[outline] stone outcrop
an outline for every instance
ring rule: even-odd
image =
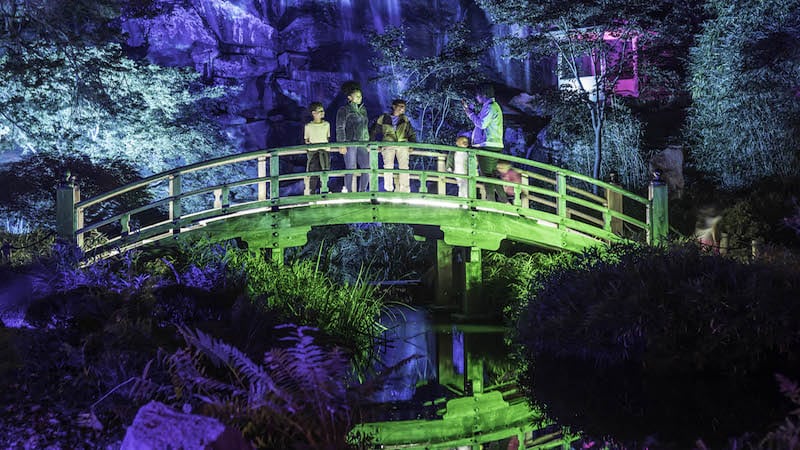
[[[181,413],[159,402],[152,401],[139,410],[132,424],[127,430],[126,434],[121,446],[121,450],[158,450],[170,448],[189,450],[249,450],[253,448],[238,431],[228,427],[213,418],[202,416]]]
[[[652,174],[655,170],[661,172],[661,178],[667,183],[670,193],[679,199],[682,194],[684,187],[683,165],[684,161],[682,146],[678,145],[670,145],[663,150],[653,155],[649,163],[649,169]]]

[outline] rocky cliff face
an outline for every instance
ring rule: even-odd
[[[232,133],[239,135],[241,150],[250,150],[299,142],[302,122],[308,119],[304,109],[311,101],[320,101],[326,106],[329,121],[333,119],[336,109],[345,102],[339,91],[343,82],[354,79],[362,84],[369,115],[375,115],[388,108],[387,90],[369,81],[377,75],[370,61],[373,56],[366,38],[369,32],[382,32],[388,27],[404,26],[407,30],[408,53],[415,56],[431,55],[443,45],[445,37],[439,30],[451,22],[468,19],[474,30],[487,36],[492,30],[481,10],[469,0],[252,0],[163,0],[162,5],[165,12],[153,18],[128,20],[124,26],[129,35],[128,45],[146,54],[151,61],[160,65],[192,66],[210,82],[238,85],[242,88],[236,103],[230,107]],[[521,90],[530,90],[532,81],[530,64],[510,63],[502,57],[502,49],[496,49],[487,58],[486,64],[493,66],[499,82]]]

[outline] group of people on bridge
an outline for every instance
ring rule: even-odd
[[[364,142],[377,140],[397,144],[381,146],[381,151],[384,169],[393,170],[396,164],[399,170],[409,171],[410,143],[417,142],[416,132],[406,114],[406,101],[402,99],[393,99],[390,112],[382,113],[371,125],[364,105],[362,91],[358,85],[348,83],[343,90],[348,103],[338,109],[336,116],[336,142]],[[494,97],[494,90],[492,84],[480,84],[475,91],[476,104],[462,100],[463,111],[474,127],[470,135],[459,135],[453,144],[463,148],[471,147],[500,154],[503,149],[503,117],[501,109]],[[343,155],[346,170],[370,169],[369,151],[363,146],[334,148],[309,148],[307,152],[307,172],[327,171],[331,169],[330,151],[337,151]],[[308,108],[313,119],[304,126],[304,143],[309,144],[330,143],[332,125],[324,119],[325,111],[321,102],[312,102]],[[492,155],[478,155],[477,160],[481,176],[519,182],[522,176],[511,168],[511,164]],[[456,151],[448,160],[447,169],[464,177],[457,177],[458,196],[468,197],[467,162],[468,153]],[[385,191],[411,192],[410,177],[408,172],[398,174],[396,187],[393,173],[385,172],[383,187]],[[359,175],[356,184],[352,173],[345,174],[343,192],[369,191],[369,174],[364,172]],[[499,183],[485,183],[486,198],[495,201],[507,201],[509,195],[513,195],[513,188],[504,189]],[[320,191],[319,177],[310,177],[309,192],[313,194]]]

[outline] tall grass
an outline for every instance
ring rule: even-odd
[[[371,359],[374,345],[384,328],[378,321],[383,305],[377,287],[366,282],[362,272],[353,283],[338,285],[320,271],[316,262],[308,260],[299,260],[290,265],[280,266],[266,259],[261,254],[244,251],[229,251],[226,256],[228,270],[241,273],[248,294],[256,304],[279,314],[282,321],[317,327],[332,340],[331,344],[350,350],[357,366],[365,367]]]

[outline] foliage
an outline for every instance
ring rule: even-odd
[[[311,261],[305,260],[297,261],[290,265],[280,266],[270,261],[266,261],[263,255],[244,251],[228,251],[225,256],[229,270],[241,274],[246,284],[247,292],[257,305],[278,315],[281,321],[297,323],[303,326],[315,326],[330,339],[335,346],[349,350],[359,367],[366,367],[371,360],[376,340],[383,330],[378,320],[383,307],[375,285],[368,284],[365,278],[359,277],[352,284],[336,285]]]
[[[64,49],[42,42],[34,49],[23,48],[0,56],[0,82],[4,87],[0,102],[3,112],[0,118],[0,125],[5,134],[0,151],[20,149],[29,153],[44,153],[59,158],[85,156],[94,161],[113,159],[131,162],[147,174],[218,155],[221,148],[225,147],[224,139],[212,115],[214,103],[225,95],[225,89],[218,87],[206,87],[197,83],[197,75],[191,69],[165,68],[134,61],[123,56],[122,49],[116,44],[70,48]]]
[[[558,55],[558,71],[575,81],[562,87],[561,102],[572,109],[568,119],[591,131],[578,134],[576,140],[583,140],[579,149],[591,149],[590,170],[580,170],[600,179],[605,160],[615,150],[623,158],[614,158],[613,165],[642,159],[637,152],[642,129],[638,123],[619,121],[612,131],[608,129],[608,113],[620,100],[615,90],[617,84],[637,56],[633,53],[632,42],[642,37],[648,38],[651,32],[648,28],[673,7],[661,2],[592,1],[575,3],[552,1],[539,2],[482,0],[478,2],[494,22],[512,25],[526,31],[502,38],[513,57],[524,58],[533,55],[544,57]],[[631,167],[634,171],[633,178],[639,178],[642,164],[634,163]],[[609,147],[607,141],[610,136],[625,144]],[[581,66],[584,59],[592,71],[587,74]],[[626,136],[634,140],[627,142],[618,138]],[[606,39],[612,35],[616,39]],[[582,163],[585,157],[579,157]]]
[[[630,443],[626,448],[639,448],[647,439],[660,448],[687,448],[700,436],[715,448],[729,437],[750,431],[759,433],[784,412],[782,403],[769,388],[768,379],[775,370],[796,370],[800,361],[797,351],[800,274],[797,263],[781,265],[758,262],[746,264],[701,252],[693,245],[659,248],[613,245],[606,251],[593,250],[577,257],[570,266],[552,272],[539,289],[531,294],[530,301],[517,323],[522,356],[531,363],[520,377],[528,395],[544,406],[549,417],[597,436],[610,435]]]
[[[791,216],[795,209],[795,199],[800,197],[800,185],[796,177],[785,178],[764,180],[754,184],[750,190],[735,196],[727,202],[730,206],[724,209],[719,226],[720,232],[727,233],[729,252],[733,257],[748,258],[751,254],[751,243],[756,239],[767,244],[788,246],[796,249],[800,243],[799,236],[787,224],[786,218]]]
[[[278,329],[288,329],[288,336],[281,339],[290,345],[283,348],[274,348],[264,354],[262,363],[253,360],[233,346],[199,331],[181,327],[180,331],[187,345],[187,349],[180,349],[167,357],[173,384],[180,395],[176,402],[202,403],[201,411],[217,417],[240,430],[260,448],[346,448],[345,437],[354,422],[354,413],[348,393],[350,366],[344,352],[336,348],[328,349],[318,346],[314,341],[314,328],[284,324]]]
[[[126,57],[120,44],[122,37],[119,18],[124,9],[128,14],[147,13],[146,2],[98,1],[35,0],[28,2],[6,2],[4,26],[0,31],[0,82],[4,87],[0,100],[0,152],[14,151],[49,154],[58,159],[85,156],[94,161],[114,159],[133,163],[145,173],[159,172],[172,167],[217,155],[226,140],[214,118],[229,89],[202,85],[193,70],[161,67]]]
[[[433,248],[429,242],[422,242],[415,240],[412,226],[400,224],[363,224],[350,226],[348,234],[337,239],[327,250],[327,272],[333,279],[352,284],[361,276],[374,280],[397,280],[419,278],[424,270],[432,264]]]
[[[648,175],[641,148],[643,125],[622,103],[614,101],[610,106],[606,113],[603,129],[603,147],[605,154],[602,160],[599,175],[600,179],[606,179],[611,172],[616,172],[623,186],[633,189],[640,189],[648,182]],[[594,144],[594,130],[590,122],[574,119],[582,113],[583,105],[566,100],[553,105],[553,115],[549,130],[554,138],[562,142],[563,146],[554,156],[558,165],[576,172],[586,174],[592,173],[595,159]]]
[[[691,52],[689,86],[693,99],[685,132],[691,141],[691,154],[697,169],[708,174],[721,188],[731,190],[749,187],[757,181],[773,175],[789,175],[797,172],[800,162],[797,155],[800,144],[800,99],[796,95],[796,81],[800,75],[800,55],[796,43],[800,26],[800,3],[796,0],[773,0],[761,2],[731,2],[710,0],[708,6],[715,17],[708,21]]]
[[[94,162],[85,157],[71,157],[57,158],[51,155],[37,155],[25,156],[19,161],[3,165],[0,169],[0,213],[15,219],[27,222],[32,229],[50,230],[54,227],[55,209],[55,193],[57,186],[65,180],[67,173],[75,176],[80,187],[82,199],[88,198],[124,185],[138,179],[137,169],[132,165],[123,161],[100,159]],[[134,208],[145,204],[151,200],[147,193],[123,194],[118,200],[86,212],[87,221],[97,217],[105,217],[116,214],[124,208]]]
[[[407,99],[411,117],[417,126],[419,141],[452,145],[458,132],[471,127],[461,108],[460,99],[471,97],[470,89],[487,75],[481,72],[480,56],[486,47],[486,42],[474,41],[466,22],[460,21],[441,31],[446,37],[443,47],[433,56],[418,58],[407,55],[405,51],[406,31],[401,28],[390,28],[381,34],[374,34],[369,37],[370,44],[379,56],[373,60],[373,64],[381,75],[376,82],[389,84],[390,94]]]
[[[484,301],[492,305],[491,311],[502,311],[503,319],[511,324],[515,323],[527,301],[531,292],[540,288],[542,278],[558,268],[567,266],[574,258],[573,254],[567,252],[551,253],[537,253],[529,254],[520,252],[507,256],[500,252],[485,252],[482,273]]]
[[[562,270],[552,275],[538,292],[533,293],[528,308],[518,322],[520,339],[528,356],[547,355],[558,358],[572,358],[606,366],[630,362],[657,373],[666,372],[745,374],[763,369],[779,361],[797,362],[798,322],[800,304],[797,297],[800,273],[790,266],[756,262],[745,264],[714,255],[704,254],[691,245],[666,249],[613,245],[610,249],[613,259],[594,250],[585,253],[576,263],[582,270]]]
[[[793,410],[785,419],[783,423],[774,430],[768,433],[759,444],[759,448],[767,450],[774,450],[790,448],[796,448],[800,443],[800,424],[797,419],[800,418],[800,388],[796,382],[791,380],[784,376],[776,374],[776,378],[779,384],[780,390],[798,409]]]

